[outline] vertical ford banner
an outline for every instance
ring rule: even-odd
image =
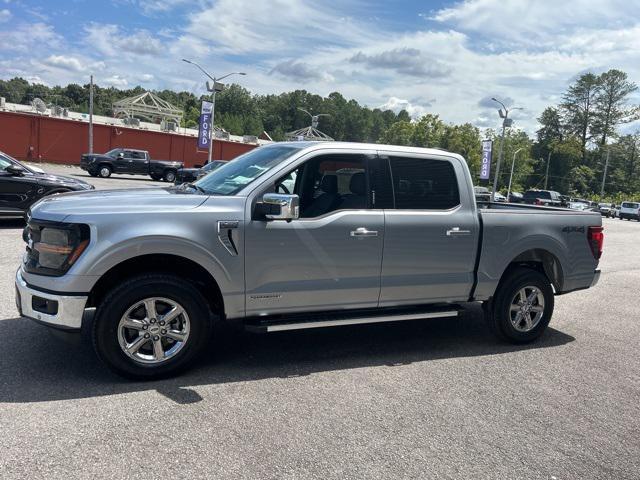
[[[480,172],[480,179],[484,180],[488,180],[490,177],[490,173],[492,153],[492,140],[483,140],[482,143],[482,156]]]
[[[208,149],[209,147],[211,124],[211,120],[213,104],[211,102],[203,101],[201,107],[201,114],[199,120],[198,148],[203,149]]]

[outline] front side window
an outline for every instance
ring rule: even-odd
[[[300,197],[300,218],[313,218],[338,210],[368,208],[369,204],[368,197],[366,156],[357,154],[332,154],[315,157],[280,179],[276,183],[275,188],[278,193],[294,193]]]
[[[0,171],[5,171],[8,166],[12,165],[12,161],[11,163],[8,159],[6,159],[2,156],[0,156]]]
[[[460,202],[457,178],[452,164],[449,161],[402,157],[390,157],[391,172],[393,183],[396,209],[431,210],[446,210],[458,206]]]
[[[254,149],[225,164],[194,183],[207,194],[214,195],[235,195],[252,182],[296,153],[306,147],[306,145],[276,144]]]
[[[122,152],[122,149],[118,148],[114,149],[113,149],[107,152],[105,155],[113,158],[117,157],[118,154]]]

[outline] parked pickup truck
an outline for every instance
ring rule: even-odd
[[[40,201],[32,207],[24,234],[27,250],[16,276],[17,304],[21,314],[49,326],[78,331],[82,327],[85,309],[96,308],[90,330],[97,354],[113,371],[131,378],[153,378],[174,374],[188,366],[205,348],[218,321],[236,322],[248,330],[263,332],[457,316],[461,303],[482,301],[490,326],[499,337],[515,343],[531,342],[541,336],[554,310],[554,296],[593,286],[598,281],[603,239],[601,214],[546,207],[492,203],[478,210],[468,166],[461,156],[439,150],[351,143],[294,142],[273,144],[252,150],[195,182],[178,187],[65,194]]]
[[[175,181],[177,169],[183,168],[184,164],[181,162],[158,160],[152,160],[148,151],[122,148],[115,148],[104,154],[83,154],[81,157],[80,167],[94,177],[99,176],[105,178],[109,177],[113,174],[148,175],[154,180],[163,180],[170,183]]]

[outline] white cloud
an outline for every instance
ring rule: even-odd
[[[65,69],[77,72],[81,72],[85,70],[85,68],[80,60],[74,57],[69,56],[57,55],[52,55],[43,60],[43,64],[53,67]]]
[[[613,30],[633,24],[640,14],[640,5],[637,1],[621,0],[575,0],[569,1],[547,0],[465,0],[451,7],[440,9],[430,19],[450,25],[465,32],[473,32],[498,40],[518,41],[530,45],[549,45],[548,39],[559,33],[607,26]]]
[[[309,46],[315,44],[322,48],[332,45],[352,45],[373,37],[370,31],[349,17],[341,14],[327,2],[320,6],[308,0],[264,0],[257,2],[253,0],[218,0],[215,4],[201,11],[192,13],[189,18],[190,24],[186,29],[188,35],[222,48],[225,52],[237,54],[262,52],[285,56],[287,52],[298,50],[301,45]]]
[[[10,11],[7,9],[4,9],[0,10],[0,23],[3,23],[9,21],[10,18],[11,20],[12,15]]]
[[[0,30],[0,51],[5,51],[21,53],[32,53],[41,50],[42,45],[46,45],[49,49],[58,47],[61,43],[61,37],[54,31],[53,27],[47,24],[38,22],[40,23],[20,23],[16,25],[11,25],[11,28],[4,31]]]
[[[376,107],[385,110],[391,110],[397,113],[405,109],[412,119],[416,119],[422,116],[428,112],[427,108],[421,105],[417,105],[412,103],[408,100],[395,97],[390,97],[385,103]]]
[[[117,25],[92,23],[84,28],[87,35],[86,41],[104,55],[110,57],[118,56],[123,54],[142,55],[157,55],[163,52],[163,46],[161,41],[155,37],[147,30],[138,30],[131,34],[128,34]]]
[[[128,79],[116,74],[111,76],[101,79],[101,83],[110,86],[125,88],[129,85]]]

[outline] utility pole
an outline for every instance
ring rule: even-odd
[[[91,75],[90,78],[89,106],[89,153],[92,154],[93,152],[94,140],[93,131],[93,114],[94,98],[93,75]]]
[[[548,185],[549,165],[550,165],[551,150],[549,150],[547,164],[546,166],[545,183],[544,189],[546,190]]]
[[[604,196],[606,177],[609,163],[610,155],[610,149],[608,145],[607,148],[607,154],[605,164],[602,181],[601,188],[600,196],[602,197]]]
[[[511,126],[513,124],[513,120],[508,118],[509,110],[504,104],[495,98],[491,99],[500,105],[504,108],[498,111],[501,119],[503,118],[501,139],[498,160],[497,159],[496,170],[494,176],[493,190],[491,194],[491,202],[495,202],[495,194],[497,190],[500,169],[503,153],[505,137],[506,128]],[[519,107],[515,107],[511,110],[518,109],[523,109]]]

